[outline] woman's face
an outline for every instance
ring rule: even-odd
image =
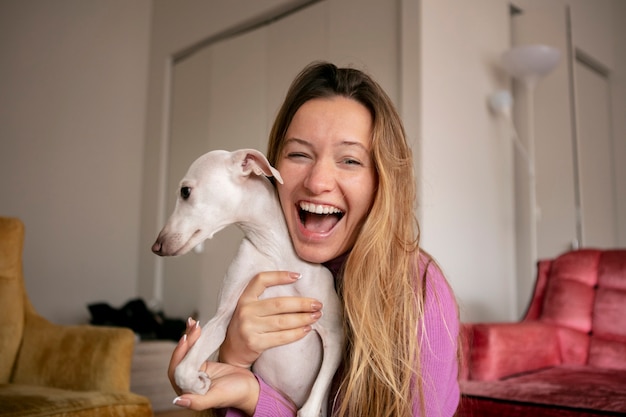
[[[376,171],[371,157],[372,117],[367,108],[355,100],[338,96],[330,98],[313,99],[303,104],[296,113],[286,133],[284,146],[277,163],[277,167],[285,183],[276,185],[292,241],[298,255],[306,261],[320,263],[328,261],[344,253],[352,247],[372,204],[377,181]]]

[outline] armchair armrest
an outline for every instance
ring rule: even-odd
[[[464,341],[467,345],[464,350],[466,365],[465,375],[467,379],[478,380],[497,380],[511,375],[556,365],[561,363],[561,359],[557,329],[552,325],[537,321],[513,323],[495,323],[463,324],[463,335]]]
[[[36,385],[41,385],[73,390],[122,391],[130,391],[130,373],[134,340],[134,335],[131,330],[123,328],[96,327],[88,325],[68,326],[56,325],[35,314],[27,314],[23,338],[12,379],[14,383]]]

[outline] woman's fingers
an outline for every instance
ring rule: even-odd
[[[190,317],[187,321],[186,333],[188,337],[188,342],[192,347],[199,338],[201,334],[200,322],[195,320]]]
[[[220,360],[241,367],[249,367],[264,350],[296,341],[304,337],[311,330],[311,326],[321,317],[322,304],[318,300],[304,297],[281,297],[258,300],[266,289],[273,286],[291,284],[298,280],[300,275],[296,273],[284,271],[271,271],[257,274],[250,282],[242,294],[230,322],[225,340],[220,349]]]
[[[298,272],[280,271],[261,272],[251,279],[241,296],[239,301],[252,301],[257,300],[268,287],[279,285],[284,285],[294,283],[302,276]]]
[[[259,331],[272,331],[302,326],[310,324],[307,314],[301,314],[298,318],[294,317],[287,318],[279,316],[294,313],[312,313],[319,312],[323,307],[321,302],[315,299],[303,297],[281,297],[258,300],[267,288],[278,285],[292,284],[299,279],[300,274],[286,271],[271,271],[257,274],[249,283],[239,299],[236,314],[241,318],[254,320],[253,325],[265,323],[271,327],[255,329]],[[270,320],[261,320],[269,316]]]
[[[240,304],[235,313],[239,319],[250,319],[249,326],[255,326],[256,332],[269,332],[283,330],[307,325],[311,324],[321,317],[322,304],[318,300],[302,297],[280,297],[254,301],[244,304]]]

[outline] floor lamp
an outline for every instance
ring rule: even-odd
[[[538,257],[537,250],[537,208],[535,162],[535,136],[534,103],[534,92],[537,82],[556,68],[560,60],[560,51],[553,47],[545,45],[525,45],[512,48],[501,55],[501,64],[508,74],[521,82],[526,92],[527,98],[527,143],[526,147],[522,144],[516,134],[514,135],[515,143],[526,160],[528,165],[529,200],[530,229],[529,233],[531,262],[536,262]],[[508,112],[510,118],[510,110],[512,106],[512,100],[509,91],[494,93],[490,99],[491,108],[499,112]]]

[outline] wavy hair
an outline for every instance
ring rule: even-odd
[[[419,228],[414,212],[416,194],[412,157],[401,120],[391,100],[378,83],[362,71],[350,68],[339,68],[328,62],[314,62],[306,67],[294,80],[280,109],[270,133],[267,155],[271,164],[276,165],[282,152],[287,129],[299,107],[310,99],[341,96],[358,101],[370,111],[373,122],[371,151],[378,180],[378,184],[370,211],[348,256],[338,288],[345,314],[344,329],[348,346],[343,361],[344,371],[337,396],[340,400],[336,406],[338,416],[412,416],[412,401],[419,401],[423,409],[423,393],[419,365],[418,326],[424,310],[424,285],[418,270],[419,248]]]

